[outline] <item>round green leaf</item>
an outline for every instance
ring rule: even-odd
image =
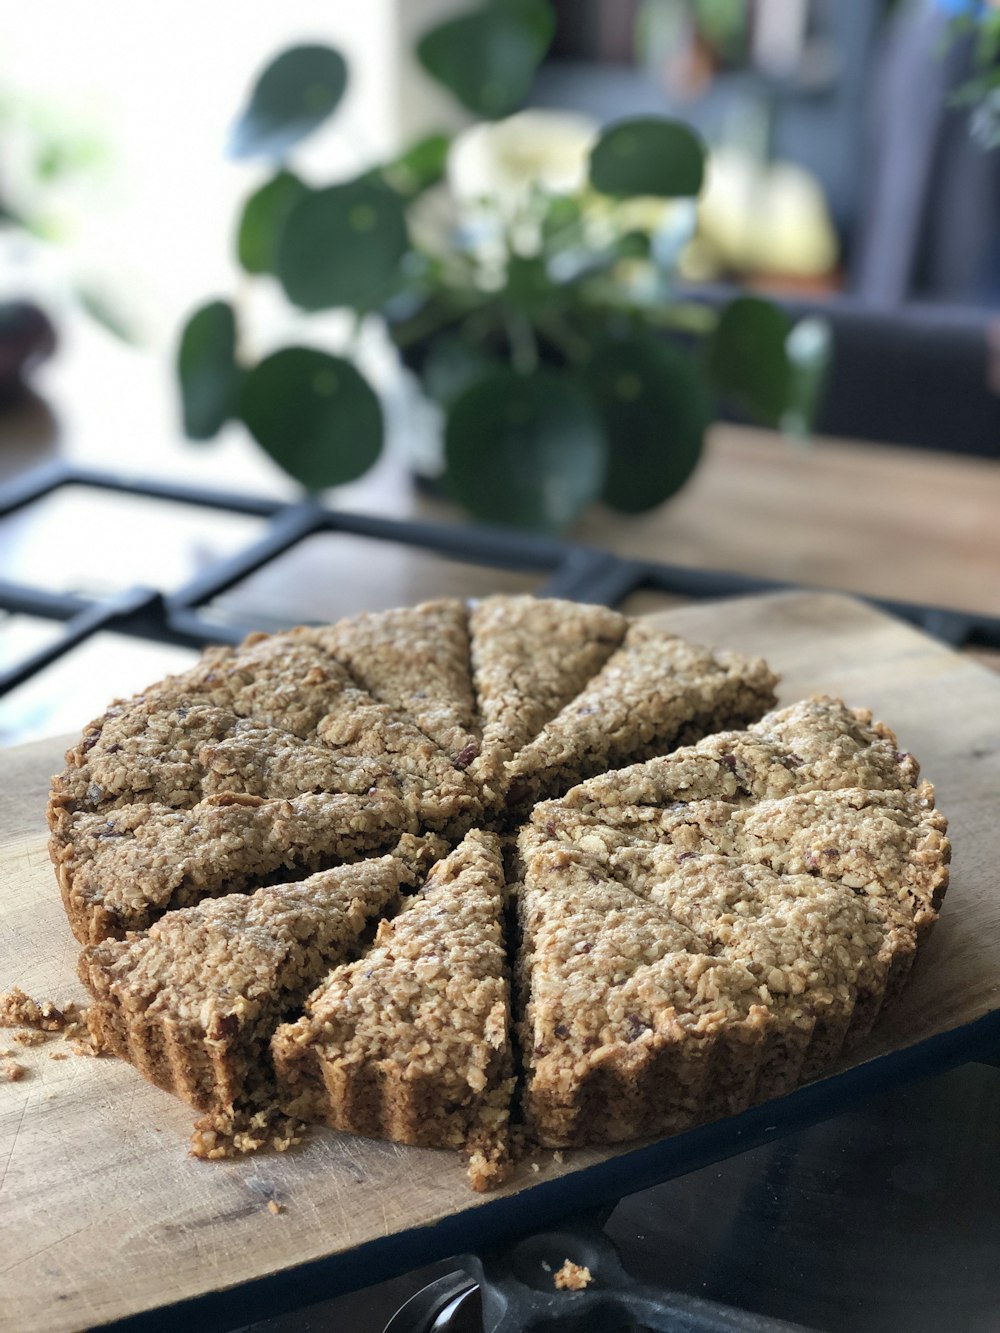
[[[240,416],[257,441],[284,470],[312,492],[345,483],[363,475],[379,457],[383,440],[383,422],[380,404],[369,384],[349,362],[315,349],[292,347],[273,353],[247,374],[240,405]]]
[[[471,113],[492,119],[510,114],[523,104],[554,34],[554,15],[549,4],[531,0],[506,0],[451,19],[426,32],[417,45],[417,55],[426,72],[447,88]]]
[[[244,373],[236,362],[236,328],[233,308],[225,301],[214,301],[198,309],[188,320],[182,332],[178,354],[178,369],[185,434],[192,440],[212,439],[235,412]]]
[[[633,514],[654,507],[678,491],[690,477],[700,459],[711,411],[706,385],[689,355],[674,347],[650,338],[608,339],[598,344],[586,369],[586,386],[598,407],[608,440],[608,469],[601,498],[613,508]]]
[[[316,191],[309,191],[290,210],[278,244],[277,273],[290,300],[307,311],[342,306],[362,310],[371,310],[387,297],[398,278],[400,262],[409,245],[403,200],[384,184],[366,178]]]
[[[542,233],[545,240],[560,239],[580,222],[583,210],[578,200],[570,196],[554,195],[545,200],[545,210],[542,220]]]
[[[326,120],[338,105],[346,88],[348,75],[346,62],[338,51],[322,45],[303,45],[288,49],[273,60],[258,77],[245,107],[233,128],[229,146],[230,154],[238,158],[261,156],[277,160]]]
[[[645,117],[621,121],[607,128],[598,139],[591,152],[589,175],[592,186],[602,193],[616,197],[655,196],[667,198],[696,196],[702,188],[705,154],[701,140],[688,126],[679,121],[656,117]]]
[[[788,403],[790,388],[790,369],[786,345],[789,329],[788,317],[771,302],[755,296],[739,296],[724,308],[708,344],[708,361],[709,371],[718,388],[743,411],[771,425],[778,423]]]
[[[538,41],[547,51],[555,35],[557,25],[552,0],[488,0],[494,7],[515,13],[524,24],[532,28]]]
[[[308,192],[307,187],[292,173],[282,170],[249,197],[244,206],[237,237],[237,250],[239,261],[244,270],[253,274],[276,272],[278,245],[285,223],[292,209]]]
[[[607,447],[600,421],[585,395],[566,377],[546,370],[523,376],[503,368],[481,378],[453,403],[448,413],[445,438],[446,482],[453,497],[480,520],[539,530],[559,530],[568,527],[601,490],[605,472]]]

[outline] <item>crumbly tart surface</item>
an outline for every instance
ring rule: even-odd
[[[484,781],[501,785],[505,763],[540,732],[544,725],[587,685],[623,639],[629,622],[625,617],[606,608],[524,596],[494,596],[477,603],[470,616],[472,662],[483,723],[482,754],[473,769]]]
[[[300,1115],[352,1132],[465,1148],[477,1188],[497,1182],[506,1170],[509,1122],[548,1146],[619,1141],[732,1113],[816,1075],[869,1026],[903,982],[936,917],[947,883],[947,828],[916,762],[870,714],[821,697],[771,713],[776,678],[764,662],[703,648],[606,609],[544,599],[493,597],[470,607],[451,599],[210,649],[193,668],[113,706],[86,729],[52,786],[49,845],[70,923],[85,948],[80,971],[94,998],[91,1022],[99,1041],[206,1114],[192,1143],[201,1157],[296,1142]],[[514,974],[517,1021],[511,1019],[507,969]],[[504,940],[506,914],[518,928]]]
[[[509,991],[503,935],[504,873],[497,835],[474,829],[450,855],[434,867],[422,892],[407,902],[397,917],[381,923],[373,948],[357,962],[340,967],[308,1001],[306,1016],[276,1032],[271,1046],[284,1109],[298,1118],[323,1121],[335,1129],[429,1147],[464,1147],[471,1153],[470,1180],[475,1188],[485,1188],[501,1175],[508,1159],[507,1128],[513,1084]]]
[[[312,794],[281,801],[221,792],[183,811],[148,803],[121,806],[105,815],[56,810],[50,848],[70,924],[81,944],[122,937],[125,932],[144,929],[165,912],[211,897],[248,889],[293,871],[310,872],[332,862],[346,861],[393,844],[411,822],[398,798],[375,790],[365,796]]]
[[[828,1066],[846,1045],[869,1031],[885,1001],[898,991],[934,921],[947,886],[950,849],[931,785],[919,782],[917,764],[869,714],[822,697],[769,715],[745,732],[710,737],[698,745],[582,784],[561,800],[540,804],[521,835],[520,956],[517,972],[523,1007],[524,1109],[530,1133],[551,1147],[625,1139],[648,1133],[671,1132],[784,1092]]]
[[[672,1133],[787,1091],[835,1058],[846,1039],[868,1030],[881,1004],[892,970],[909,966],[916,946],[913,927],[865,896],[808,876],[783,876],[724,857],[705,857],[697,867],[682,862],[658,869],[657,884],[670,880],[670,893],[657,898],[611,876],[600,858],[564,845],[548,843],[529,857],[518,905],[522,943],[519,976],[524,1002],[521,1047],[526,1066],[523,1100],[528,1133],[541,1143],[556,1147],[625,1140],[646,1134]]]
[[[410,717],[362,690],[344,667],[299,631],[277,636],[251,636],[238,653],[213,649],[189,673],[169,678],[136,699],[114,706],[86,730],[80,743],[67,753],[67,769],[56,781],[52,801],[72,810],[99,811],[138,799],[184,808],[217,791],[279,798],[314,792],[362,793],[375,786],[399,796],[415,821],[439,830],[477,815],[480,806],[472,783]]]
[[[415,886],[421,870],[441,852],[436,842],[405,836],[396,854],[328,870],[299,881],[209,900],[169,913],[144,932],[90,946],[81,955],[79,973],[94,999],[88,1014],[92,1032],[102,1046],[129,1061],[151,1081],[202,1111],[221,1113],[242,1105],[267,1079],[267,1046],[274,1028],[286,1013],[299,1009],[312,988],[337,963],[357,949],[369,923],[398,907],[401,886]]]
[[[775,676],[762,660],[752,661],[738,654],[715,653],[636,620],[630,624],[622,642],[592,679],[507,765],[510,801],[520,808],[529,807],[547,793],[634,758],[658,754],[687,739],[754,720],[774,702]]]
[[[403,711],[463,769],[479,754],[481,735],[471,675],[468,613],[461,599],[448,598],[411,607],[363,614],[314,631],[316,642],[335,656],[374,697]]]

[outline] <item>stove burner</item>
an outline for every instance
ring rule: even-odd
[[[525,1330],[571,1330],[575,1333],[807,1333],[802,1327],[651,1286],[628,1275],[615,1246],[599,1227],[583,1223],[523,1239],[508,1249],[486,1256],[459,1256],[464,1269],[438,1278],[407,1301],[386,1325],[385,1333],[521,1333]],[[582,1290],[557,1290],[553,1277],[568,1259],[590,1271],[590,1281]]]

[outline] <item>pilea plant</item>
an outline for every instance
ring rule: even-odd
[[[424,137],[396,159],[319,188],[294,171],[293,149],[335,112],[348,83],[348,67],[338,51],[315,45],[287,49],[260,74],[234,127],[230,152],[267,163],[270,175],[245,202],[237,231],[237,256],[246,273],[278,281],[288,301],[305,312],[344,308],[360,319],[377,315],[442,418],[440,485],[455,501],[480,520],[551,530],[566,528],[594,501],[631,513],[655,506],[680,489],[699,462],[707,426],[720,400],[766,423],[805,422],[820,378],[825,340],[794,331],[780,309],[756,296],[740,295],[720,309],[684,298],[674,287],[676,257],[692,232],[707,154],[695,133],[678,121],[643,116],[599,128],[581,117],[531,111],[515,114],[553,37],[554,15],[546,0],[493,0],[425,32],[416,50],[423,68],[480,120],[454,137]],[[239,353],[238,311],[230,301],[214,300],[192,314],[180,339],[179,372],[186,434],[209,440],[231,419],[239,419],[276,462],[311,492],[346,483],[371,468],[383,447],[384,423],[380,399],[357,363],[317,346],[288,346],[250,365]]]

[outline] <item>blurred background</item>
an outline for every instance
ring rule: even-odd
[[[990,7],[913,0],[559,0],[476,6],[464,0],[371,0],[361,8],[298,0],[277,6],[179,1],[166,14],[108,0],[96,11],[52,0],[40,11],[6,8],[0,20],[0,483],[57,460],[293,502],[307,492],[347,511],[545,530],[627,557],[832,587],[996,615],[1000,432],[1000,178]],[[0,581],[96,602],[137,583],[171,593],[263,534],[262,517],[68,485],[0,516]],[[309,535],[211,600],[204,612],[223,635],[435,596],[541,586],[541,577],[326,531]],[[191,645],[99,634],[0,697],[0,743],[76,729],[106,702],[191,656]],[[666,118],[689,128],[701,159],[695,184],[598,178],[595,143],[610,143],[610,127]],[[347,74],[343,89],[291,73],[319,110],[276,145],[252,118],[285,113],[254,99],[278,53],[305,46],[338,51]],[[497,94],[489,44],[471,47],[466,76],[449,65],[449,24],[499,9],[535,24],[524,60]],[[343,183],[361,191],[342,241],[335,226],[278,251],[277,206],[301,192],[310,208]],[[0,669],[52,644],[62,625],[11,595],[0,613]],[[375,265],[389,225],[363,192],[374,179],[402,221],[393,288],[344,294],[343,272]],[[539,382],[517,436],[487,431],[508,372]],[[305,389],[275,353],[287,347],[322,351]],[[678,598],[650,587],[629,596],[628,610],[665,608]],[[354,391],[341,416],[325,413],[320,381]],[[580,405],[580,378],[608,386],[603,403]],[[558,444],[539,414],[558,415]]]

